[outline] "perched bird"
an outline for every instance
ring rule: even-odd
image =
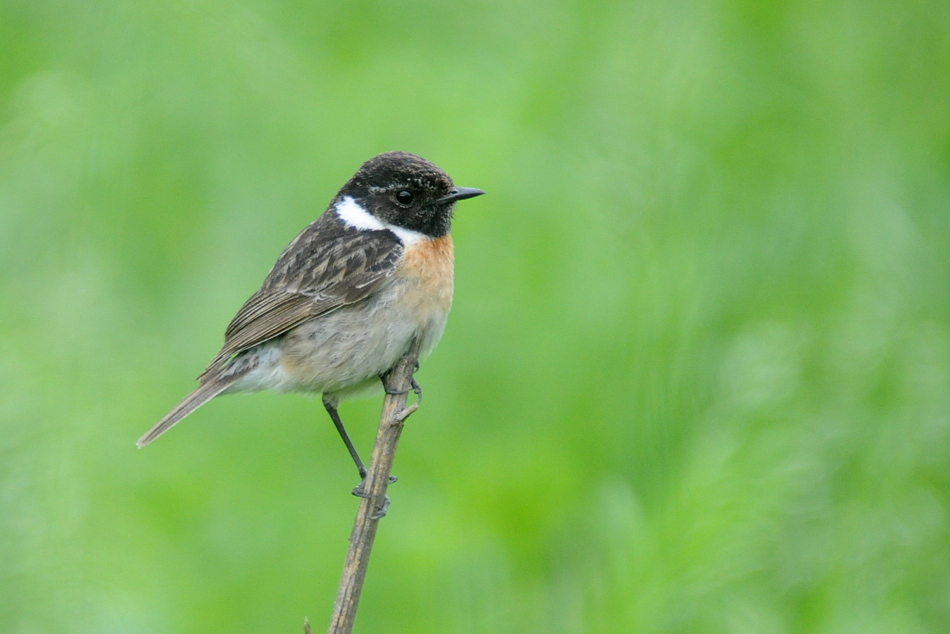
[[[150,429],[137,443],[142,448],[216,395],[269,389],[323,394],[323,402],[363,477],[366,471],[345,431],[336,408],[341,400],[380,388],[380,379],[406,353],[414,338],[421,340],[420,357],[429,354],[442,335],[452,300],[454,256],[450,230],[455,202],[484,194],[480,189],[456,187],[450,177],[435,165],[413,154],[389,151],[365,162],[334,198],[325,212],[287,246],[257,292],[246,301],[226,329],[224,346],[198,379],[200,386]]]

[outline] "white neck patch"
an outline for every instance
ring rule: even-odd
[[[381,230],[386,228],[383,222],[368,212],[361,206],[351,196],[345,196],[336,206],[336,211],[341,220],[349,227],[360,229],[377,230]]]
[[[428,237],[423,233],[386,223],[369,213],[350,196],[346,196],[334,207],[339,218],[349,227],[364,230],[388,230],[396,234],[403,244],[407,247]]]

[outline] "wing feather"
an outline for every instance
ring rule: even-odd
[[[343,306],[360,301],[371,294],[395,271],[404,250],[397,236],[388,230],[369,231],[343,227],[330,211],[306,228],[284,251],[258,291],[243,305],[230,323],[225,333],[225,343],[215,358],[198,379],[203,382],[214,376],[224,363],[236,354],[281,335],[303,322],[326,314]]]

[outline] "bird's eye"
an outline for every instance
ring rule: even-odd
[[[412,203],[414,198],[413,194],[408,190],[404,189],[397,192],[396,196],[396,200],[399,204],[404,206],[408,206]]]

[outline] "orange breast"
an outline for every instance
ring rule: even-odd
[[[454,268],[454,248],[450,235],[438,238],[419,241],[407,248],[402,261],[396,272],[397,276],[404,278],[408,284],[406,301],[421,322],[434,318],[443,318],[450,308],[452,300]]]

